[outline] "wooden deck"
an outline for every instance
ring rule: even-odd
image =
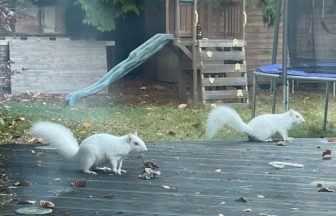
[[[153,159],[160,167],[162,174],[157,178],[148,181],[138,178],[142,170],[142,162],[134,155],[124,162],[124,167],[128,172],[120,177],[104,173],[94,176],[83,174],[72,164],[59,158],[52,150],[37,150],[34,145],[0,145],[0,154],[5,156],[4,164],[10,180],[7,184],[12,185],[16,180],[25,179],[32,181],[32,186],[11,188],[11,192],[16,193],[19,199],[44,200],[52,201],[56,206],[53,215],[184,215],[268,215],[301,215],[307,216],[336,215],[335,192],[319,192],[314,181],[324,181],[329,188],[336,189],[336,165],[334,160],[322,160],[322,152],[328,148],[334,151],[336,143],[324,143],[319,139],[298,139],[284,147],[277,146],[273,143],[233,142],[207,142],[203,141],[195,142],[170,142],[148,143],[148,151],[145,155],[146,159]],[[25,206],[12,202],[0,206],[1,215],[15,215],[14,210]],[[291,167],[276,169],[268,164],[273,161],[296,162],[305,165],[301,168]],[[84,178],[88,182],[85,188],[75,188],[70,185],[71,181]],[[247,202],[236,201],[243,196]],[[162,186],[171,186],[177,190],[167,189]],[[112,198],[103,196],[112,193]],[[40,168],[37,164],[43,164]]]

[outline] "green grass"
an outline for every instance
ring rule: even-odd
[[[160,95],[146,100],[142,103],[116,103],[114,98],[108,97],[104,95],[96,95],[90,97],[74,108],[65,107],[63,98],[48,98],[24,100],[12,100],[4,102],[0,105],[1,118],[0,137],[0,143],[31,143],[37,141],[27,132],[33,122],[41,120],[46,120],[60,123],[70,128],[74,133],[76,137],[80,140],[94,133],[99,133],[103,132],[118,135],[122,135],[136,131],[146,141],[198,140],[204,139],[204,125],[209,109],[202,106],[189,107],[182,110],[177,107],[178,103],[172,98],[163,102],[158,99]],[[295,137],[320,137],[325,135],[322,130],[323,108],[323,93],[313,93],[298,92],[291,96],[290,104],[292,108],[300,112],[307,121],[303,125],[296,127],[290,131],[290,136]],[[269,113],[271,97],[268,92],[264,92],[258,95],[258,104],[257,114]],[[237,133],[228,128],[224,128],[214,139],[219,140],[246,139],[246,136]],[[335,99],[330,99],[329,112],[329,121],[328,125],[329,129],[335,130],[336,121],[335,108]],[[251,114],[251,107],[237,108],[237,110],[245,121],[250,120]],[[281,104],[278,100],[277,107],[277,112],[281,112],[282,108]],[[83,123],[89,123],[89,126],[83,126]],[[126,94],[121,97],[127,97]]]

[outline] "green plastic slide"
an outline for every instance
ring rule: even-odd
[[[67,105],[74,106],[78,103],[81,98],[94,94],[104,89],[118,80],[130,72],[137,67],[142,64],[160,50],[170,41],[174,39],[174,35],[170,34],[156,34],[151,38],[138,47],[129,54],[128,58],[118,64],[114,67],[107,73],[98,81],[90,86],[85,88],[68,94],[65,99]]]

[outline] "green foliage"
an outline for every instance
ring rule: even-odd
[[[117,20],[124,17],[128,13],[134,13],[138,15],[140,14],[142,0],[76,0],[75,4],[76,2],[85,12],[85,17],[82,23],[96,27],[99,31],[110,31],[115,29],[115,25]]]
[[[268,26],[273,26],[275,20],[276,10],[276,0],[246,0],[246,8],[249,9],[255,9],[259,8],[262,12],[263,17],[262,18],[263,22]]]
[[[263,21],[266,25],[271,26],[274,24],[276,12],[276,0],[260,0],[260,8],[262,12],[263,16]]]

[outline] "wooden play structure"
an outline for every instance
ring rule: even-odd
[[[248,104],[248,84],[246,70],[245,45],[246,45],[244,32],[247,18],[245,11],[245,0],[214,0],[210,1],[206,0],[199,1],[189,0],[165,0],[166,16],[166,33],[175,34],[174,45],[178,47],[191,61],[192,68],[192,93],[194,101],[201,99],[204,103],[221,101],[225,103],[236,104]],[[185,62],[180,62],[181,66]]]

